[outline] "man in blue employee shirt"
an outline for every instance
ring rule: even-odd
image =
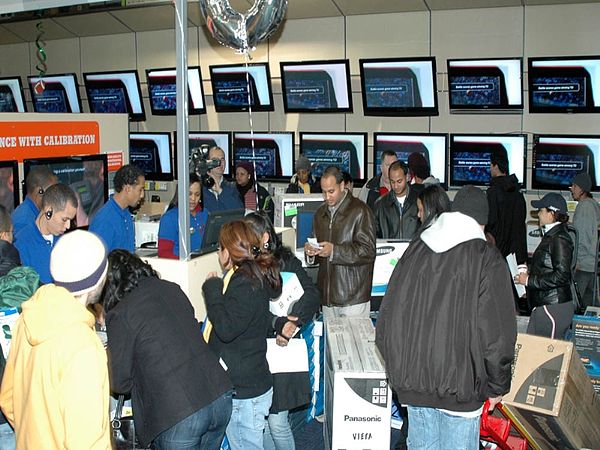
[[[208,159],[220,159],[220,165],[208,171],[208,174],[214,183],[210,188],[203,186],[203,197],[204,207],[207,211],[211,212],[236,209],[243,209],[244,207],[234,183],[225,180],[223,176],[226,168],[225,153],[220,147],[213,147],[209,150]]]
[[[12,218],[15,236],[28,224],[34,223],[39,214],[42,203],[42,199],[45,191],[51,186],[58,183],[58,179],[49,167],[45,166],[35,166],[30,169],[25,182],[26,194],[24,201],[12,212]]]
[[[22,263],[35,269],[39,273],[41,283],[49,283],[53,281],[50,271],[50,252],[57,241],[71,226],[72,221],[76,215],[78,202],[75,193],[65,184],[55,184],[47,189],[44,193],[40,212],[34,222],[27,225],[16,235],[15,245],[19,252]]]
[[[124,249],[133,253],[135,249],[135,233],[133,220],[128,207],[136,207],[143,198],[145,179],[143,172],[135,165],[125,165],[118,170],[114,178],[114,189],[115,193],[95,215],[89,227],[89,231],[94,232],[103,240],[109,252],[115,249]]]

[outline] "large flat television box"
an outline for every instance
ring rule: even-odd
[[[572,325],[573,341],[577,350],[590,378],[590,380],[597,394],[600,395],[600,318],[598,315],[598,308],[592,307],[588,307],[583,315],[574,315]]]
[[[559,449],[600,448],[600,397],[596,396],[588,375],[572,342],[552,339],[519,333],[517,337],[510,392],[503,397],[505,408],[516,420],[518,425],[540,449]]]
[[[296,217],[299,212],[305,212],[316,211],[323,202],[323,198],[322,194],[284,194],[275,196],[275,201],[274,224],[277,227],[290,227],[296,230]]]

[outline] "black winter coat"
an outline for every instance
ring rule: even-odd
[[[390,191],[375,202],[374,210],[377,232],[377,238],[388,239],[398,239],[409,240],[413,238],[420,225],[420,221],[418,217],[417,198],[417,193],[415,189],[410,187],[401,212],[394,192]]]
[[[0,276],[4,276],[13,268],[21,265],[20,255],[18,251],[14,245],[4,240],[0,240]]]
[[[176,284],[153,277],[141,280],[136,288],[124,297],[106,316],[111,390],[116,393],[131,393],[136,431],[142,445],[146,446],[161,433],[210,403],[232,388],[229,378],[203,339],[201,328],[194,316],[194,310],[188,298]]]
[[[567,230],[567,224],[558,224],[545,233],[532,258],[527,286],[528,290],[528,299],[531,307],[562,303],[572,301],[571,291],[574,244]]]

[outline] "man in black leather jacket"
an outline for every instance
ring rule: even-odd
[[[408,173],[408,167],[401,161],[397,161],[392,163],[389,169],[389,178],[392,190],[375,201],[374,211],[378,238],[389,239],[398,239],[411,240],[421,223],[418,218],[417,197],[417,190],[409,186],[407,177]]]

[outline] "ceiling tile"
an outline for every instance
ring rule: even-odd
[[[289,0],[288,5],[288,9],[286,13],[286,19],[300,19],[322,17],[333,17],[342,15],[338,8],[332,0]]]
[[[67,30],[52,19],[42,19],[40,20],[31,20],[23,22],[16,22],[3,24],[4,27],[22,39],[29,42],[35,41],[38,35],[38,31],[36,25],[41,22],[43,26],[44,34],[43,36],[45,40],[52,40],[70,38],[76,37],[76,35]]]
[[[422,11],[428,9],[424,0],[405,0],[401,1],[379,0],[336,0],[335,2],[339,7],[344,15],[375,14],[403,12]]]
[[[427,4],[431,10],[441,10],[464,9],[490,8],[495,7],[501,7],[522,6],[522,0],[426,0]]]
[[[81,37],[88,36],[92,36],[127,33],[132,31],[121,22],[108,12],[101,12],[83,15],[74,15],[54,18],[55,21],[74,34]]]
[[[111,14],[135,32],[169,29],[174,29],[175,19],[174,8],[172,4],[167,4],[158,6],[140,7],[125,9],[111,11]]]
[[[0,45],[19,43],[24,42],[24,40],[6,28],[4,26],[0,25]]]

